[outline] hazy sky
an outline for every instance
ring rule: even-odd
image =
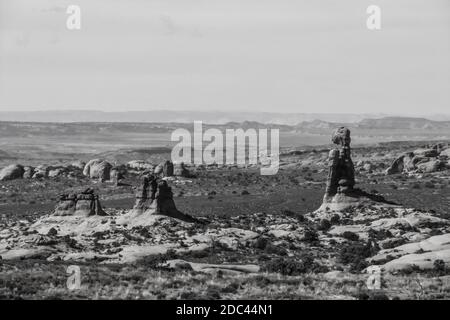
[[[108,111],[166,109],[179,110],[221,110],[287,112],[359,112],[450,113],[450,0],[290,0],[21,0],[0,0],[0,110],[93,109]],[[367,8],[370,4],[380,5],[382,12],[382,30],[370,31],[366,28]],[[71,4],[81,6],[81,30],[69,31],[66,27],[66,7]]]

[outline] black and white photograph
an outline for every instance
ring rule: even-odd
[[[0,0],[0,300],[156,300],[176,302],[164,311],[173,316],[207,318],[219,315],[261,318],[275,316],[281,311],[274,301],[289,301],[300,308],[302,300],[450,300],[450,0]]]

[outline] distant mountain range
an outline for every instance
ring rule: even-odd
[[[267,124],[288,125],[294,126],[300,123],[312,122],[310,126],[327,125],[320,122],[347,123],[356,123],[366,119],[377,119],[389,117],[385,114],[369,113],[353,114],[327,113],[277,113],[255,112],[219,112],[213,111],[209,112],[191,111],[169,111],[165,110],[153,111],[104,112],[100,111],[75,110],[71,111],[53,111],[10,112],[0,112],[0,121],[37,122],[57,123],[80,122],[121,122],[136,123],[140,122],[151,123],[191,123],[197,120],[212,124],[223,124],[231,122],[241,123],[245,121],[249,121]],[[428,115],[424,118],[431,120],[443,120],[450,121],[450,114],[446,115]],[[411,118],[393,117],[390,119],[413,119]]]
[[[365,131],[377,130],[387,133],[397,131],[402,131],[407,132],[412,131],[428,133],[432,132],[437,135],[441,134],[450,135],[450,121],[437,121],[421,118],[399,117],[387,117],[379,119],[363,119],[357,122],[352,123],[348,122],[331,122],[320,120],[304,121],[294,125],[286,125],[270,123],[262,123],[255,121],[231,122],[223,124],[203,124],[204,130],[213,127],[221,130],[242,128],[247,129],[251,128],[256,129],[266,128],[268,129],[277,128],[282,132],[293,132],[326,133],[339,126],[349,126],[352,130]],[[27,137],[34,136],[60,135],[67,136],[80,134],[87,135],[97,135],[101,136],[114,135],[125,133],[129,134],[134,133],[144,134],[147,133],[168,133],[178,128],[193,129],[193,122],[188,122],[184,123],[180,122],[137,122],[133,123],[129,122],[79,122],[61,123],[39,122],[12,122],[0,121],[0,135],[3,137],[13,136],[17,137],[22,136]]]

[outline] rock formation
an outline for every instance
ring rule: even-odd
[[[13,164],[3,168],[0,172],[0,181],[12,180],[22,178],[24,174],[24,168],[22,165],[18,164]]]
[[[152,175],[144,175],[142,178],[141,185],[140,185],[136,194],[136,199],[135,204],[133,208],[135,210],[139,210],[144,211],[150,208],[151,205],[156,196],[157,187],[157,183],[156,178]],[[150,190],[150,195],[148,194]]]
[[[110,180],[110,173],[112,166],[110,163],[104,160],[98,159],[93,159],[88,162],[84,168],[83,173],[84,175],[89,177],[93,179],[98,179],[103,182],[103,181],[107,181]]]
[[[39,166],[35,168],[34,173],[32,177],[35,179],[44,178],[48,177],[48,170],[47,166],[43,165],[39,165]]]
[[[170,177],[174,175],[174,166],[172,162],[168,160],[164,162],[163,166],[163,170],[162,172],[164,177]]]
[[[24,167],[24,171],[23,178],[26,179],[31,179],[33,176],[35,171],[34,167],[30,166],[26,166]]]
[[[2,181],[18,179],[22,178],[24,173],[24,168],[22,165],[18,164],[12,164],[8,166],[7,166],[0,171],[0,181]]]
[[[110,171],[110,180],[114,182],[116,185],[120,185],[121,184],[121,180],[124,179],[127,173],[127,169],[126,169],[125,165],[117,165],[113,167],[112,167]]]
[[[326,189],[322,205],[318,211],[341,211],[347,208],[356,206],[365,203],[382,202],[390,205],[394,204],[386,201],[383,197],[369,194],[359,189],[355,189],[355,170],[353,162],[351,158],[351,151],[350,142],[351,144],[350,130],[344,127],[340,127],[333,132],[331,141],[339,147],[332,149],[329,154],[328,163],[328,175],[326,185]]]
[[[79,194],[64,194],[60,195],[59,203],[57,205],[54,212],[54,215],[61,216],[75,215],[80,216],[91,216],[96,215],[103,216],[107,215],[103,210],[99,200],[99,196],[94,194],[94,189],[89,188]]]
[[[450,152],[450,148],[447,147],[441,144],[437,144],[430,148],[421,148],[412,152],[408,152],[399,156],[398,158],[394,160],[390,167],[384,173],[387,175],[403,173],[430,173],[445,170],[449,168],[448,160]]]
[[[181,212],[177,209],[173,199],[173,195],[171,187],[168,184],[166,180],[160,179],[153,175],[144,175],[140,186],[137,191],[135,204],[132,210],[134,214],[159,215],[163,215],[189,222],[195,222],[195,219]]]
[[[352,192],[355,184],[355,171],[351,156],[351,151],[350,144],[351,140],[350,135],[350,130],[344,127],[340,127],[332,134],[332,142],[338,146],[338,148],[332,149],[329,155],[328,163],[329,170],[326,187],[325,200],[331,199],[333,197],[337,194],[347,194]]]

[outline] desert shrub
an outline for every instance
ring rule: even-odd
[[[287,250],[280,246],[276,246],[271,243],[268,243],[265,248],[264,251],[268,254],[273,254],[281,256],[283,256],[287,255]]]
[[[391,238],[393,236],[391,232],[388,230],[378,230],[370,229],[369,232],[369,238],[375,239],[378,240],[383,240],[387,238]]]
[[[303,261],[298,262],[292,259],[288,259],[278,258],[267,263],[264,269],[268,272],[279,273],[285,275],[298,275],[306,272],[307,269]]]
[[[405,275],[409,275],[417,273],[421,273],[422,271],[419,266],[418,266],[414,264],[412,265],[410,265],[398,271],[398,274]]]
[[[322,219],[319,224],[318,226],[318,230],[325,231],[330,229],[331,227],[331,223],[330,221],[326,219]]]
[[[433,273],[437,276],[442,276],[446,275],[450,272],[450,268],[447,268],[447,267],[445,263],[442,259],[438,259],[434,261],[433,266]]]
[[[264,270],[268,272],[279,273],[283,275],[293,276],[303,274],[309,272],[313,272],[317,273],[322,272],[328,272],[328,267],[320,265],[314,261],[314,258],[308,254],[304,254],[297,259],[289,258],[278,258],[269,262],[265,265]]]
[[[150,269],[158,270],[167,269],[163,267],[163,265],[168,259],[168,257],[164,254],[157,254],[159,255],[155,255],[147,256],[143,258],[138,262],[139,264],[140,265]]]
[[[435,188],[435,184],[431,181],[426,181],[424,184],[425,187],[428,188],[432,189]]]
[[[217,300],[221,299],[221,295],[220,292],[221,288],[220,287],[211,285],[211,286],[208,287],[204,294],[202,298],[202,300]]]
[[[383,243],[383,246],[382,244],[383,249],[390,249],[404,244],[408,241],[407,240],[403,238],[398,238],[400,239],[395,239],[391,241]]]
[[[271,284],[275,283],[277,281],[272,280],[269,278],[263,275],[257,275],[252,278],[251,279],[254,284],[254,286],[258,287],[262,287],[262,288],[266,287]]]
[[[306,220],[304,216],[302,214],[294,212],[295,211],[287,210],[287,209],[282,211],[282,215],[284,215],[290,217],[296,218],[299,222],[304,222]]]
[[[259,237],[255,242],[253,246],[258,249],[263,250],[265,249],[269,242],[269,240],[267,238]]]
[[[442,230],[436,229],[432,229],[429,234],[431,235],[429,236],[434,236],[443,234]]]
[[[359,235],[353,232],[349,231],[344,231],[346,232],[343,232],[341,236],[346,239],[352,241],[358,241],[359,239]]]
[[[357,299],[360,300],[389,300],[389,297],[382,291],[374,290],[376,291],[359,291],[356,296]]]
[[[365,244],[361,243],[353,243],[346,245],[341,249],[339,253],[338,260],[342,263],[350,266],[350,272],[358,272],[362,270],[368,266],[368,265],[365,259],[370,257],[377,253],[379,249],[377,245],[372,242],[374,241],[369,241]]]
[[[340,220],[340,216],[338,214],[334,214],[330,219],[330,222],[332,225],[339,224]]]
[[[312,229],[307,229],[305,232],[304,236],[303,241],[310,242],[314,242],[318,241],[318,234],[316,230]]]
[[[438,259],[434,261],[433,265],[435,270],[438,271],[445,271],[446,268],[445,263],[443,260],[439,259]]]
[[[236,293],[239,289],[241,286],[239,282],[232,282],[221,290],[223,294],[224,293]]]

